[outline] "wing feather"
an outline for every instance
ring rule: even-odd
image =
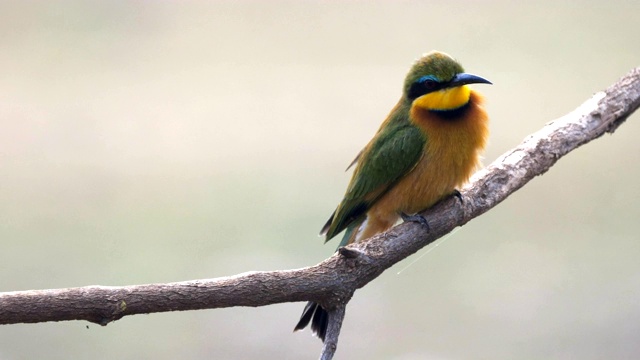
[[[378,132],[374,138],[356,158],[358,163],[344,198],[321,232],[326,235],[327,240],[332,238],[343,230],[351,223],[365,214],[377,200],[387,192],[396,182],[413,169],[421,157],[426,140],[421,131],[407,121],[388,127],[384,130]]]

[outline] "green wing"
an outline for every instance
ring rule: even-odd
[[[372,143],[356,158],[359,163],[355,171],[344,198],[321,232],[321,234],[326,234],[327,241],[339,233],[356,220],[362,217],[375,202],[383,195],[401,178],[413,169],[422,155],[426,140],[421,131],[416,127],[407,122],[392,125],[377,134]]]

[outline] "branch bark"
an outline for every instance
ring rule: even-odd
[[[31,323],[70,320],[84,320],[104,325],[128,315],[241,306],[255,307],[284,302],[316,301],[329,311],[330,325],[321,359],[331,359],[335,351],[346,305],[355,291],[369,283],[388,268],[453,230],[492,208],[535,177],[544,174],[558,159],[580,146],[607,133],[613,133],[640,105],[640,68],[636,68],[606,90],[597,93],[571,113],[546,125],[539,131],[526,138],[520,145],[504,154],[486,168],[475,174],[471,181],[461,192],[461,201],[451,196],[422,214],[429,219],[430,230],[417,223],[405,223],[374,237],[365,243],[353,244],[317,265],[300,269],[263,272],[250,272],[228,277],[161,284],[151,284],[119,287],[91,286],[77,288],[8,292],[0,294],[0,324]]]

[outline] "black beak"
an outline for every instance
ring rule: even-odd
[[[479,83],[492,84],[490,81],[476,75],[465,73],[458,73],[447,85],[447,87],[455,87],[470,84]]]

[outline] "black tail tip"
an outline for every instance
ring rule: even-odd
[[[308,302],[305,307],[299,321],[293,330],[296,331],[301,330],[308,326],[311,321],[311,331],[324,343],[328,326],[329,313],[318,304],[314,302]]]

